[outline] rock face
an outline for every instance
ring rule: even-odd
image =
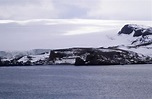
[[[148,35],[152,35],[152,27],[147,27],[134,24],[128,24],[126,25],[120,30],[118,34],[128,34],[128,35],[133,33],[133,37],[137,37],[142,36],[143,37]]]
[[[123,50],[119,49],[111,48],[71,48],[67,49],[63,49],[55,50],[51,50],[50,53],[42,53],[44,54],[33,56],[35,55],[23,56],[19,58],[14,58],[10,60],[7,60],[0,58],[0,66],[15,66],[39,65],[69,65],[78,65],[76,66],[85,65],[111,65],[130,64],[141,64],[152,63],[152,58],[148,56],[146,56],[130,51]]]
[[[151,63],[152,61],[152,59],[150,57],[142,55],[140,55],[136,53],[128,51],[118,49],[104,48],[70,48],[72,49],[67,49],[55,50],[51,51],[49,61],[53,64],[59,64],[59,63],[63,64],[63,63],[79,65],[112,65],[129,64],[136,64],[147,63]],[[64,61],[66,60],[70,60],[68,59],[73,59],[70,61]]]

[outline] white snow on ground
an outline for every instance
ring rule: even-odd
[[[37,55],[31,55],[32,59],[31,62],[35,62],[41,60],[46,60],[44,59],[49,58],[49,52],[48,54],[46,53],[47,54]]]
[[[38,55],[29,55],[30,58],[31,56],[30,60],[28,57],[29,56],[25,56],[18,60],[19,62],[23,61],[21,62],[27,62],[29,60],[32,62],[35,62],[41,60],[46,60],[44,59],[49,58],[49,53],[44,53],[46,54]]]
[[[73,51],[61,51],[60,53],[72,54],[73,54]],[[59,52],[57,51],[53,52],[55,53]]]
[[[130,45],[133,41],[137,39],[139,37],[134,37],[131,35],[121,34],[123,35],[119,35],[118,37],[118,35],[114,37],[116,39],[113,41],[115,44],[116,45]]]
[[[123,52],[119,50],[109,49],[99,49],[100,51],[105,52],[114,52],[112,51],[119,52]]]
[[[59,59],[55,61],[55,64],[63,64],[61,63],[67,64],[65,63],[70,64],[74,64],[75,62],[75,58],[64,58],[60,60]]]
[[[20,51],[0,51],[0,57],[4,57],[10,59],[23,56],[34,55],[38,55],[42,53],[45,53],[50,51],[50,49],[32,49],[34,50]]]
[[[152,58],[152,49],[148,49],[145,47],[132,48],[128,48],[124,46],[122,46],[118,48],[121,49],[131,51],[142,54],[146,56],[151,56]]]
[[[19,62],[27,62],[29,60],[27,56],[26,56],[22,57],[22,58],[17,61]]]
[[[0,60],[2,61],[10,61],[12,59],[6,58],[4,59]]]

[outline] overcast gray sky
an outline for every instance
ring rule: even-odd
[[[79,46],[89,46],[98,47],[103,45],[105,46],[109,46],[108,44],[113,44],[113,42],[106,38],[110,38],[114,35],[112,34],[117,35],[117,33],[123,25],[130,23],[134,24],[138,24],[152,26],[152,0],[0,0],[0,50],[24,50],[38,48],[59,48]],[[105,42],[111,42],[106,44]]]
[[[61,19],[78,18],[87,18],[96,19],[125,20],[152,20],[152,0],[0,0],[0,19],[4,19],[4,20],[8,19],[13,20],[18,20],[37,19],[48,19],[57,18]]]

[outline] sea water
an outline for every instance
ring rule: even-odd
[[[64,65],[56,66],[58,65],[50,66],[41,66],[19,67],[1,67],[0,70],[0,99],[152,99],[152,65],[125,65],[105,66],[77,66],[79,67],[73,66],[68,66]]]

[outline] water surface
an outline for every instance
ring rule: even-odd
[[[152,65],[133,65],[105,66],[88,66],[90,67],[85,66],[79,67],[71,66],[67,66],[63,65],[65,66],[42,66],[20,67],[4,67],[0,68],[0,99],[152,99]]]

